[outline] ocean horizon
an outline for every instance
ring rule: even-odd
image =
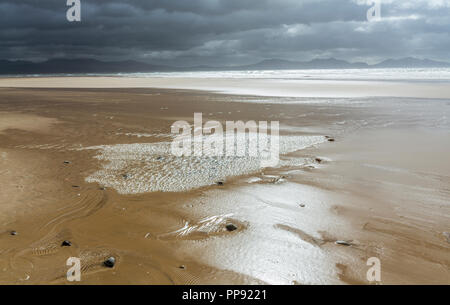
[[[359,69],[354,68],[350,69],[309,69],[293,70],[289,69],[271,70],[256,70],[236,71],[232,70],[224,71],[191,71],[169,72],[148,72],[126,73],[69,73],[47,74],[21,74],[5,75],[0,78],[15,77],[21,78],[26,77],[65,77],[102,76],[156,78],[204,78],[245,79],[267,79],[290,80],[311,80],[364,81],[391,81],[438,82],[450,82],[450,68],[379,68]]]

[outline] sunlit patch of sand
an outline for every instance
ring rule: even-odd
[[[0,112],[0,133],[4,133],[7,129],[17,129],[26,131],[41,132],[48,132],[53,124],[58,123],[58,120],[52,118],[48,118],[30,114],[15,113],[7,112]]]

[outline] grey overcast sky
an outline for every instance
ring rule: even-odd
[[[131,59],[155,63],[190,66],[202,64],[219,65],[246,64],[269,58],[278,58],[292,60],[309,60],[315,58],[334,57],[351,61],[377,62],[384,59],[411,56],[441,60],[450,62],[450,0],[381,0],[381,21],[367,22],[366,12],[370,7],[367,0],[81,0],[81,22],[69,23],[66,19],[66,0],[0,0],[0,59],[22,59],[38,61],[50,58],[75,58],[86,57],[107,60],[126,60]]]

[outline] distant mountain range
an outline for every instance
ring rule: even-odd
[[[377,64],[372,65],[362,62],[357,62],[351,63],[347,61],[333,58],[323,59],[316,59],[305,62],[299,62],[275,59],[265,60],[259,63],[251,65],[236,67],[245,70],[261,70],[268,69],[272,70],[281,69],[339,69],[384,68],[425,68],[450,67],[450,63],[423,59],[425,60],[409,57],[408,58],[396,59],[389,59]]]
[[[27,61],[20,61],[0,60],[0,75],[50,74],[118,73],[159,72],[192,71],[222,71],[229,70],[233,71],[254,70],[277,70],[286,69],[290,70],[303,69],[347,69],[370,68],[437,68],[450,67],[450,63],[409,57],[400,59],[389,59],[374,65],[370,65],[366,63],[360,62],[351,63],[347,61],[333,58],[323,59],[316,59],[309,61],[301,62],[276,59],[268,59],[255,64],[236,66],[223,66],[217,67],[209,66],[177,67],[165,65],[156,65],[135,61],[123,61],[109,62],[92,59],[53,59],[38,63]]]

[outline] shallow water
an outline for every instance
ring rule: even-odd
[[[220,181],[224,181],[228,178],[236,176],[247,175],[259,171],[264,168],[262,153],[257,156],[250,156],[248,148],[253,138],[249,137],[245,143],[247,147],[247,155],[242,157],[234,156],[208,156],[207,151],[201,156],[190,156],[176,157],[171,152],[171,142],[143,143],[94,146],[82,149],[98,150],[97,159],[104,161],[103,168],[86,178],[86,182],[96,182],[104,186],[113,188],[121,194],[135,194],[160,191],[167,192],[180,192],[215,184]],[[328,141],[325,136],[279,136],[279,154],[284,155]],[[292,160],[280,160],[278,167],[292,165]]]

